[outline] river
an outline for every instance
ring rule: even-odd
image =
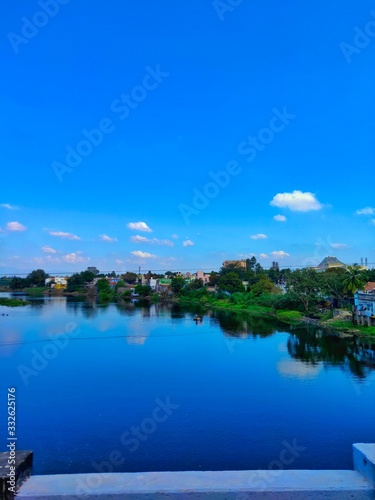
[[[175,305],[99,304],[62,297],[32,298],[29,306],[10,308],[0,306],[0,384],[2,439],[1,450],[6,450],[6,401],[8,388],[16,389],[16,426],[17,448],[34,450],[34,474],[69,473],[107,471],[121,472],[175,470],[267,469],[289,450],[283,467],[291,469],[347,469],[352,467],[352,444],[356,442],[375,442],[375,346],[351,339],[341,339],[315,327],[299,328],[235,313],[207,311],[200,322],[194,321],[194,311],[184,311]]]

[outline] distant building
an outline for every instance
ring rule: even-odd
[[[210,273],[206,273],[203,271],[197,271],[196,275],[196,279],[200,279],[202,280],[204,284],[208,284],[209,282],[210,277]]]
[[[364,287],[363,291],[366,293],[375,293],[375,282],[368,282]]]
[[[150,286],[152,290],[156,290],[158,283],[158,279],[152,278],[150,278],[149,282],[149,286]]]
[[[246,260],[225,260],[222,265],[224,268],[227,267],[235,267],[243,269],[247,270],[246,269]]]
[[[69,277],[61,277],[57,276],[55,277],[50,277],[46,279],[45,280],[45,285],[50,285],[51,288],[60,289],[65,289],[67,285]]]
[[[363,291],[359,291],[355,293],[354,298],[354,302],[353,317],[354,321],[358,324],[366,324],[369,326],[375,325],[375,282],[368,282],[365,286]]]

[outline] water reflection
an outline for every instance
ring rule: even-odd
[[[307,328],[299,329],[290,335],[287,345],[289,355],[294,359],[298,359],[310,365],[316,365],[322,362],[330,365],[337,366],[346,371],[349,371],[358,378],[365,378],[375,367],[375,346],[355,337],[343,338],[328,333],[321,329],[314,329]]]
[[[248,336],[261,337],[267,337],[279,331],[278,325],[274,321],[264,318],[251,317],[245,313],[236,313],[225,311],[217,311],[211,313],[211,322],[214,324],[218,324],[224,333],[231,337],[239,337],[243,338]]]

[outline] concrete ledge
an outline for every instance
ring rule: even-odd
[[[17,495],[17,500],[172,500],[252,500],[256,499],[271,500],[312,500],[319,499],[342,500],[375,500],[375,444],[353,444],[354,466],[355,470],[265,470],[243,471],[205,471],[128,473],[107,473],[34,476],[21,486]]]
[[[375,489],[375,444],[358,443],[353,445],[353,453],[354,469],[360,472],[370,483]]]
[[[14,496],[13,491],[17,489],[23,481],[29,477],[31,473],[33,457],[33,453],[31,451],[23,450],[15,450],[15,445],[11,445],[10,451],[0,453],[0,496],[1,500],[13,500]]]
[[[29,479],[21,488],[17,496],[18,500],[120,500],[164,500],[168,499],[215,500],[243,500],[260,499],[295,500],[332,499],[349,500],[369,500],[375,498],[375,492],[372,486],[360,473],[353,471],[305,471],[301,470],[275,471],[264,471],[180,472],[124,473],[35,476]]]

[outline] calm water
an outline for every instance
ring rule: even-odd
[[[136,307],[103,306],[61,298],[32,299],[32,305],[21,308],[0,308],[7,316],[0,316],[0,396],[6,405],[7,387],[16,387],[18,449],[34,449],[34,473],[42,474],[96,471],[101,462],[115,459],[114,471],[254,469],[267,468],[271,461],[278,459],[286,443],[299,445],[294,461],[284,468],[351,468],[351,447],[353,442],[375,442],[375,366],[366,360],[374,353],[367,346],[325,335],[321,330],[293,328],[229,313],[208,313],[198,325],[193,320],[194,314],[171,306]],[[5,450],[6,422],[4,404],[0,404],[2,445],[0,449]]]

